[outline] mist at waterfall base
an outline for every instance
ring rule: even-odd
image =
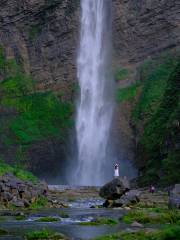
[[[77,75],[80,90],[77,105],[75,135],[73,146],[73,152],[66,174],[66,178],[69,184],[78,185],[90,185],[99,186],[112,179],[113,175],[113,168],[115,163],[120,162],[120,165],[126,166],[120,169],[120,174],[122,169],[129,168],[130,164],[126,161],[122,161],[117,156],[113,147],[113,139],[111,135],[114,109],[115,84],[112,75],[111,61],[112,45],[111,0],[98,0],[94,1],[90,0],[81,0],[80,41],[77,62]]]

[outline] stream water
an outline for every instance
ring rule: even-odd
[[[118,219],[124,212],[121,210],[94,209],[80,208],[72,208],[68,209],[47,209],[41,210],[34,212],[28,212],[27,218],[24,220],[18,221],[10,217],[6,219],[6,222],[0,222],[0,229],[4,229],[8,230],[9,236],[0,237],[0,239],[7,240],[7,239],[16,240],[22,239],[25,232],[33,230],[38,230],[46,228],[59,232],[64,234],[72,239],[91,239],[101,235],[113,233],[125,228],[125,224],[121,223],[116,225],[86,226],[80,226],[79,223],[84,222],[90,221],[95,218],[100,217],[107,217],[115,219]],[[44,223],[42,222],[36,222],[37,219],[45,216],[59,217],[59,222]],[[62,218],[58,216],[62,211],[70,216],[67,218]],[[3,215],[3,212],[0,213]]]

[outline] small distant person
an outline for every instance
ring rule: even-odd
[[[151,184],[149,191],[149,192],[153,194],[155,191],[155,187],[152,185]]]
[[[114,176],[115,178],[119,177],[119,165],[117,164],[115,164],[114,169]]]

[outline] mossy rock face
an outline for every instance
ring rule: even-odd
[[[107,218],[98,218],[93,221],[89,222],[83,222],[78,225],[85,226],[91,226],[106,225],[116,225],[118,223],[115,219]]]

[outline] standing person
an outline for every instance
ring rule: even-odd
[[[149,191],[149,192],[153,194],[155,191],[155,187],[152,185],[151,184]]]
[[[115,164],[114,169],[114,175],[115,179],[117,177],[119,177],[119,165],[117,164]]]

